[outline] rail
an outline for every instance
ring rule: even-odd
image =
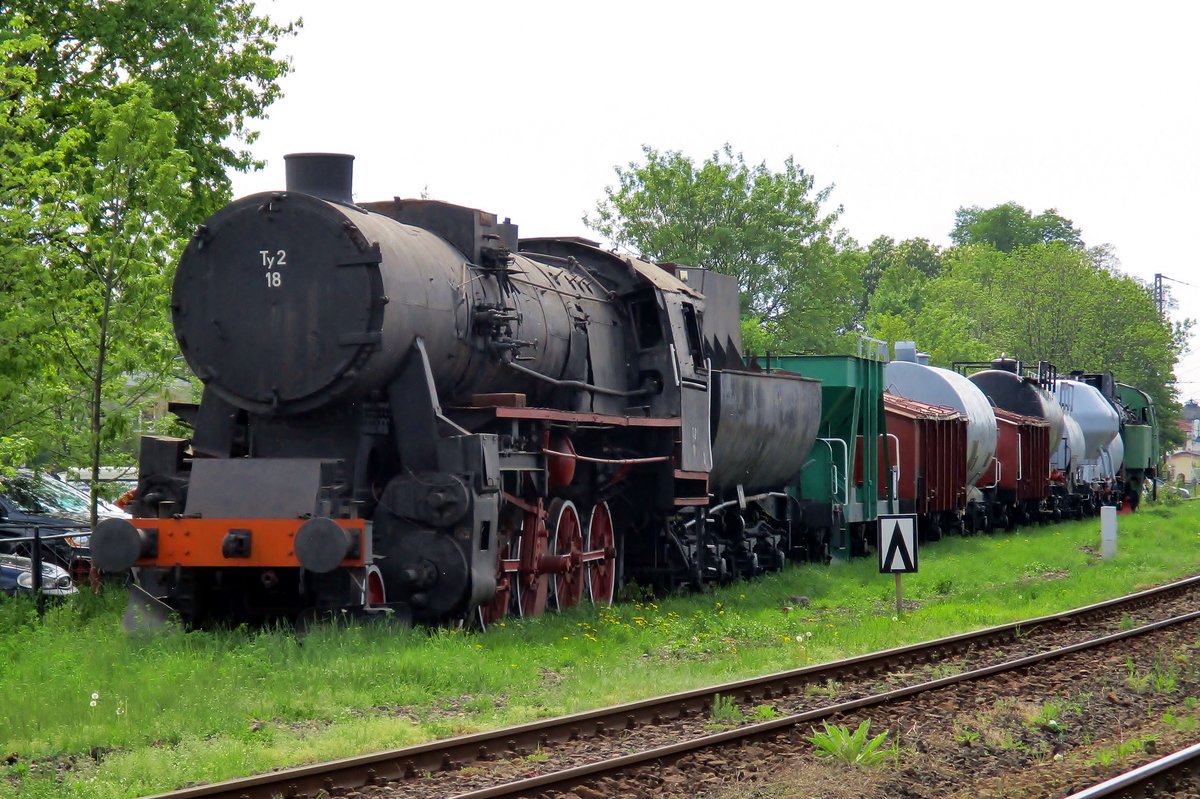
[[[849,482],[850,476],[848,450],[848,443],[842,439],[832,438],[818,438],[817,440],[823,443],[829,448],[832,483],[833,485],[832,500],[837,503],[837,495],[839,484],[841,482],[842,490],[842,504],[849,504]],[[843,471],[846,480],[840,481],[838,469],[835,459],[836,458],[833,447],[833,443],[840,444],[843,449]]]
[[[1166,756],[1084,790],[1070,795],[1067,799],[1098,799],[1111,796],[1152,795],[1148,792],[1136,790],[1167,778],[1171,773],[1191,768],[1194,774],[1196,762],[1200,760],[1200,743]]]
[[[996,488],[1000,483],[1002,475],[1002,464],[996,456],[992,456],[992,462],[995,466],[995,480],[990,486],[979,486],[980,488],[989,489]]]
[[[1021,437],[1018,431],[1017,440],[1018,457],[1017,460],[1017,469],[1016,482],[1019,484],[1023,479],[1023,449]]]
[[[891,440],[895,447],[895,457],[892,468],[892,501],[898,501],[899,495],[899,487],[901,479],[901,454],[899,438],[896,434],[886,433],[886,438]],[[894,510],[894,508],[889,509]]]

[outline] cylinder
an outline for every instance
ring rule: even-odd
[[[1051,462],[1052,467],[1069,476],[1078,468],[1083,458],[1084,446],[1082,430],[1070,413],[1064,415],[1064,421],[1063,434]]]
[[[1112,440],[1107,447],[1108,459],[1110,466],[1111,472],[1108,476],[1115,479],[1123,467],[1125,458],[1125,449],[1123,441],[1120,435],[1116,435]]]
[[[1099,390],[1086,383],[1070,379],[1061,379],[1056,382],[1055,393],[1060,405],[1069,412],[1078,424],[1082,432],[1084,448],[1081,456],[1088,461],[1095,461],[1108,449],[1113,437],[1118,435],[1120,427],[1120,418],[1114,408]]]
[[[1011,412],[1044,420],[1049,424],[1050,442],[1061,442],[1064,427],[1063,412],[1055,398],[1035,382],[1008,370],[1016,368],[1014,360],[1001,358],[993,362],[1005,368],[986,370],[970,375],[969,380],[977,386],[994,406]]]
[[[904,361],[893,361],[887,365],[886,379],[888,390],[899,396],[928,404],[950,407],[967,416],[967,475],[969,484],[974,485],[987,468],[995,454],[997,443],[997,424],[994,412],[984,396],[969,380],[951,370]]]

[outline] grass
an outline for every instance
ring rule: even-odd
[[[1180,667],[1188,664],[1189,658],[1186,652],[1180,652],[1173,656],[1161,652],[1156,655],[1154,664],[1146,671],[1138,671],[1131,658],[1127,660],[1127,673],[1126,684],[1130,689],[1139,693],[1152,693],[1171,694],[1177,689]]]
[[[1097,751],[1093,757],[1088,760],[1088,764],[1106,767],[1115,762],[1119,762],[1134,754],[1140,754],[1146,751],[1148,745],[1152,745],[1156,739],[1152,736],[1145,738],[1132,738],[1112,747],[1103,748]]]
[[[709,722],[705,727],[716,730],[721,730],[735,727],[740,725],[746,721],[746,717],[736,700],[729,696],[723,696],[718,693],[714,697],[713,705],[710,713]]]
[[[381,626],[315,629],[301,644],[288,630],[224,630],[128,639],[118,631],[125,597],[81,595],[37,621],[27,600],[0,600],[0,756],[18,755],[11,765],[0,758],[0,797],[130,797],[323,759],[341,757],[839,658],[1079,606],[1194,573],[1200,560],[1200,502],[1145,507],[1137,515],[1120,517],[1119,555],[1109,562],[1098,558],[1098,520],[1024,529],[1014,534],[947,539],[923,549],[920,574],[904,576],[904,593],[915,604],[902,619],[893,619],[894,582],[870,558],[830,567],[801,566],[771,577],[698,595],[632,601],[609,609],[580,608],[564,615],[503,623],[483,635],[454,630],[398,630]],[[1164,690],[1167,664],[1147,682],[1150,689]]]
[[[821,731],[813,729],[812,734],[806,739],[812,744],[817,757],[863,768],[870,768],[898,755],[897,746],[883,747],[889,735],[888,730],[873,737],[869,735],[870,721],[864,719],[852,733],[847,726],[825,722]]]

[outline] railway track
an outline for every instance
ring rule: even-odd
[[[319,796],[516,796],[558,791],[648,762],[679,757],[690,751],[763,736],[880,703],[1018,668],[1088,648],[1109,645],[1166,624],[1200,616],[1177,611],[1194,607],[1200,576],[1079,609],[862,656],[517,726],[211,785],[199,786],[159,795],[163,799],[235,798],[240,799],[314,799]],[[734,700],[745,709],[764,702],[786,709],[782,717],[657,746],[654,738],[681,737],[677,727],[703,728],[721,698]],[[552,771],[523,779],[508,764],[550,759],[545,754],[586,748],[594,761],[601,743],[619,737],[632,752]],[[1096,627],[1126,625],[1143,610],[1172,616],[1170,622],[1161,621],[1097,638]],[[932,670],[960,672],[912,683]],[[822,706],[793,712],[793,707],[813,704],[814,690]],[[555,759],[570,762],[572,754]]]
[[[780,718],[632,754],[455,795],[454,799],[503,799],[511,797],[551,797],[567,793],[578,786],[592,784],[647,766],[658,768],[692,753],[715,749],[720,750],[771,739],[800,727],[845,716],[867,708],[892,704],[934,691],[1022,669],[1084,651],[1104,647],[1185,623],[1200,621],[1200,610],[1089,641],[1060,648],[956,675]],[[630,795],[623,790],[619,795]]]

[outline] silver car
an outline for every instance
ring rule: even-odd
[[[27,557],[9,554],[0,554],[0,593],[11,595],[32,593],[34,588],[32,560]],[[42,562],[42,594],[48,597],[63,597],[79,593],[67,571],[52,563]]]

